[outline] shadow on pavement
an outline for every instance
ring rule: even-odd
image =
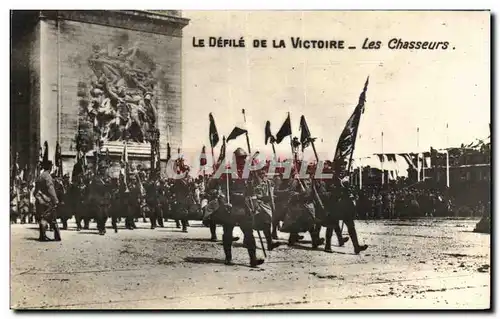
[[[224,265],[224,261],[225,260],[208,257],[188,257],[184,258],[185,263],[186,262],[198,264],[217,264]],[[249,265],[244,264],[234,263],[234,266],[242,266],[250,268]]]

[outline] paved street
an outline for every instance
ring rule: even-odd
[[[74,222],[70,223],[70,229],[62,232],[63,242],[40,243],[36,240],[38,235],[36,225],[11,225],[11,306],[16,309],[29,308],[68,309],[116,309],[131,308],[142,309],[159,308],[163,309],[202,308],[231,309],[305,309],[315,308],[332,309],[392,308],[447,309],[482,309],[490,307],[490,235],[473,233],[473,229],[478,220],[424,219],[409,221],[357,221],[359,241],[369,244],[368,250],[355,256],[350,240],[345,247],[333,247],[334,253],[329,254],[319,250],[311,250],[309,234],[296,248],[284,245],[269,253],[265,264],[258,269],[248,268],[248,253],[242,245],[242,240],[234,244],[233,253],[236,266],[225,266],[221,243],[209,242],[210,231],[198,222],[192,222],[188,233],[182,233],[173,222],[168,222],[165,228],[150,230],[148,224],[138,223],[139,230],[120,229],[116,235],[110,227],[105,236],[99,236],[92,222],[90,230],[76,231]],[[286,242],[288,234],[280,233],[281,242]],[[220,240],[223,231],[220,226],[217,230]],[[241,235],[238,228],[234,235]],[[263,256],[260,249],[258,255]]]

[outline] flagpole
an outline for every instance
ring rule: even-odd
[[[251,152],[250,141],[249,143],[248,128],[246,126],[246,118],[245,111],[246,110],[242,109],[242,112],[244,120],[246,132],[245,133],[246,139],[249,155],[250,156],[252,156]]]
[[[359,166],[359,188],[361,191],[362,187],[362,175],[363,171],[362,166]]]
[[[451,187],[450,186],[450,179],[449,162],[449,153],[447,149],[446,152],[446,180],[447,188]]]
[[[215,168],[216,161],[215,163],[214,149],[211,145],[212,164],[213,169],[214,173],[215,171],[214,167]]]
[[[381,160],[382,175],[381,184],[384,185],[385,176],[384,163],[385,160],[384,155],[384,135],[382,130],[381,135],[381,141],[382,155],[381,153],[382,161]]]
[[[242,109],[242,112],[244,120],[246,132],[245,133],[249,155],[247,155],[252,157],[251,149],[249,139],[248,131],[248,127],[246,127],[246,118],[245,111],[246,110]],[[266,250],[265,250],[261,234],[259,230],[257,230],[257,232],[265,258],[267,258]]]
[[[367,77],[363,91],[363,92],[360,96],[360,100],[357,107],[356,106],[355,112],[357,111],[358,112],[357,116],[359,116],[357,123],[356,123],[354,131],[353,148],[350,154],[350,156],[348,164],[348,170],[346,171],[350,172],[352,161],[353,156],[355,148],[358,132],[359,124],[360,126],[361,115],[364,111],[364,106],[365,100],[362,100],[361,99],[362,96],[365,99],[364,94],[366,91],[369,79],[369,77]],[[344,222],[343,220],[341,228],[341,233],[343,232]],[[361,109],[359,111],[358,109],[361,105]]]
[[[450,147],[449,146],[449,134],[448,127],[449,129],[448,124],[447,122],[446,124],[446,134],[445,132],[446,138],[446,148]]]

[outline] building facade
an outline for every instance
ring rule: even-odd
[[[70,172],[75,161],[76,150],[83,145],[77,143],[78,133],[90,136],[91,143],[82,148],[90,155],[99,144],[118,160],[126,140],[130,159],[149,166],[150,148],[149,139],[152,131],[157,129],[160,133],[160,159],[165,162],[167,155],[167,142],[175,150],[182,146],[181,64],[182,52],[182,29],[190,22],[181,16],[181,11],[132,11],[11,11],[11,154],[19,153],[19,164],[21,168],[27,167],[30,173],[34,171],[38,160],[41,145],[47,140],[49,147],[49,159],[53,159],[56,143],[61,145],[64,173]]]

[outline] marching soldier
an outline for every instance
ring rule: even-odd
[[[36,200],[36,214],[38,215],[39,225],[39,241],[51,241],[46,235],[46,229],[49,224],[54,231],[54,241],[61,241],[60,233],[55,217],[56,219],[55,211],[59,202],[54,187],[54,183],[50,174],[52,167],[52,161],[48,161],[42,164],[43,171],[37,181],[34,192]]]
[[[160,204],[160,182],[156,176],[144,184],[146,194],[146,203],[148,207],[149,212],[148,216],[150,220],[151,225],[151,229],[155,229],[157,227],[157,223],[159,227],[164,227],[163,220],[162,208]]]
[[[28,183],[23,181],[21,185],[21,189],[19,207],[19,211],[21,220],[21,224],[25,224],[29,218],[30,212],[30,192],[28,188]]]
[[[358,238],[354,222],[356,209],[356,205],[355,200],[351,191],[346,185],[341,184],[336,186],[337,194],[331,193],[339,196],[338,201],[337,207],[341,215],[339,216],[347,227],[349,236],[353,244],[355,254],[358,254],[362,251],[366,250],[369,247],[366,244],[362,245],[359,244]],[[336,230],[337,235],[339,240],[339,245],[343,241],[339,235],[342,233]],[[327,252],[331,252],[330,243],[327,243],[325,250]],[[330,233],[326,235],[331,234],[331,230],[326,230]]]
[[[99,172],[93,176],[93,178],[89,186],[89,194],[90,196],[89,201],[90,207],[96,220],[98,230],[100,235],[104,235],[106,232],[105,225],[108,218],[109,211],[111,204],[111,194],[109,190],[108,184],[104,177],[106,172],[106,167],[103,165],[99,167]]]
[[[267,178],[265,169],[258,172],[252,172],[253,177],[250,191],[253,195],[250,199],[251,200],[250,207],[254,212],[254,221],[253,225],[255,230],[262,230],[266,239],[268,251],[272,251],[275,248],[279,247],[281,243],[273,242],[271,229],[272,225],[272,218],[274,209],[270,182]]]
[[[18,201],[18,191],[17,187],[11,185],[10,190],[10,219],[11,223],[17,223],[17,218],[19,214]]]
[[[240,178],[234,179],[226,174],[229,181],[223,180],[213,181],[215,185],[210,185],[218,192],[218,197],[208,205],[207,212],[212,222],[223,225],[223,245],[225,256],[225,265],[233,265],[232,258],[232,242],[234,241],[233,230],[235,226],[239,226],[244,235],[244,244],[248,251],[250,259],[250,267],[256,267],[264,263],[265,260],[256,258],[256,242],[253,233],[253,222],[252,213],[248,207],[247,200],[251,195],[248,190],[249,188],[246,180]],[[243,149],[239,148],[234,153],[235,158],[237,167],[239,177],[241,178],[247,154]],[[229,198],[226,197],[229,192]],[[229,183],[229,190],[227,186]]]

